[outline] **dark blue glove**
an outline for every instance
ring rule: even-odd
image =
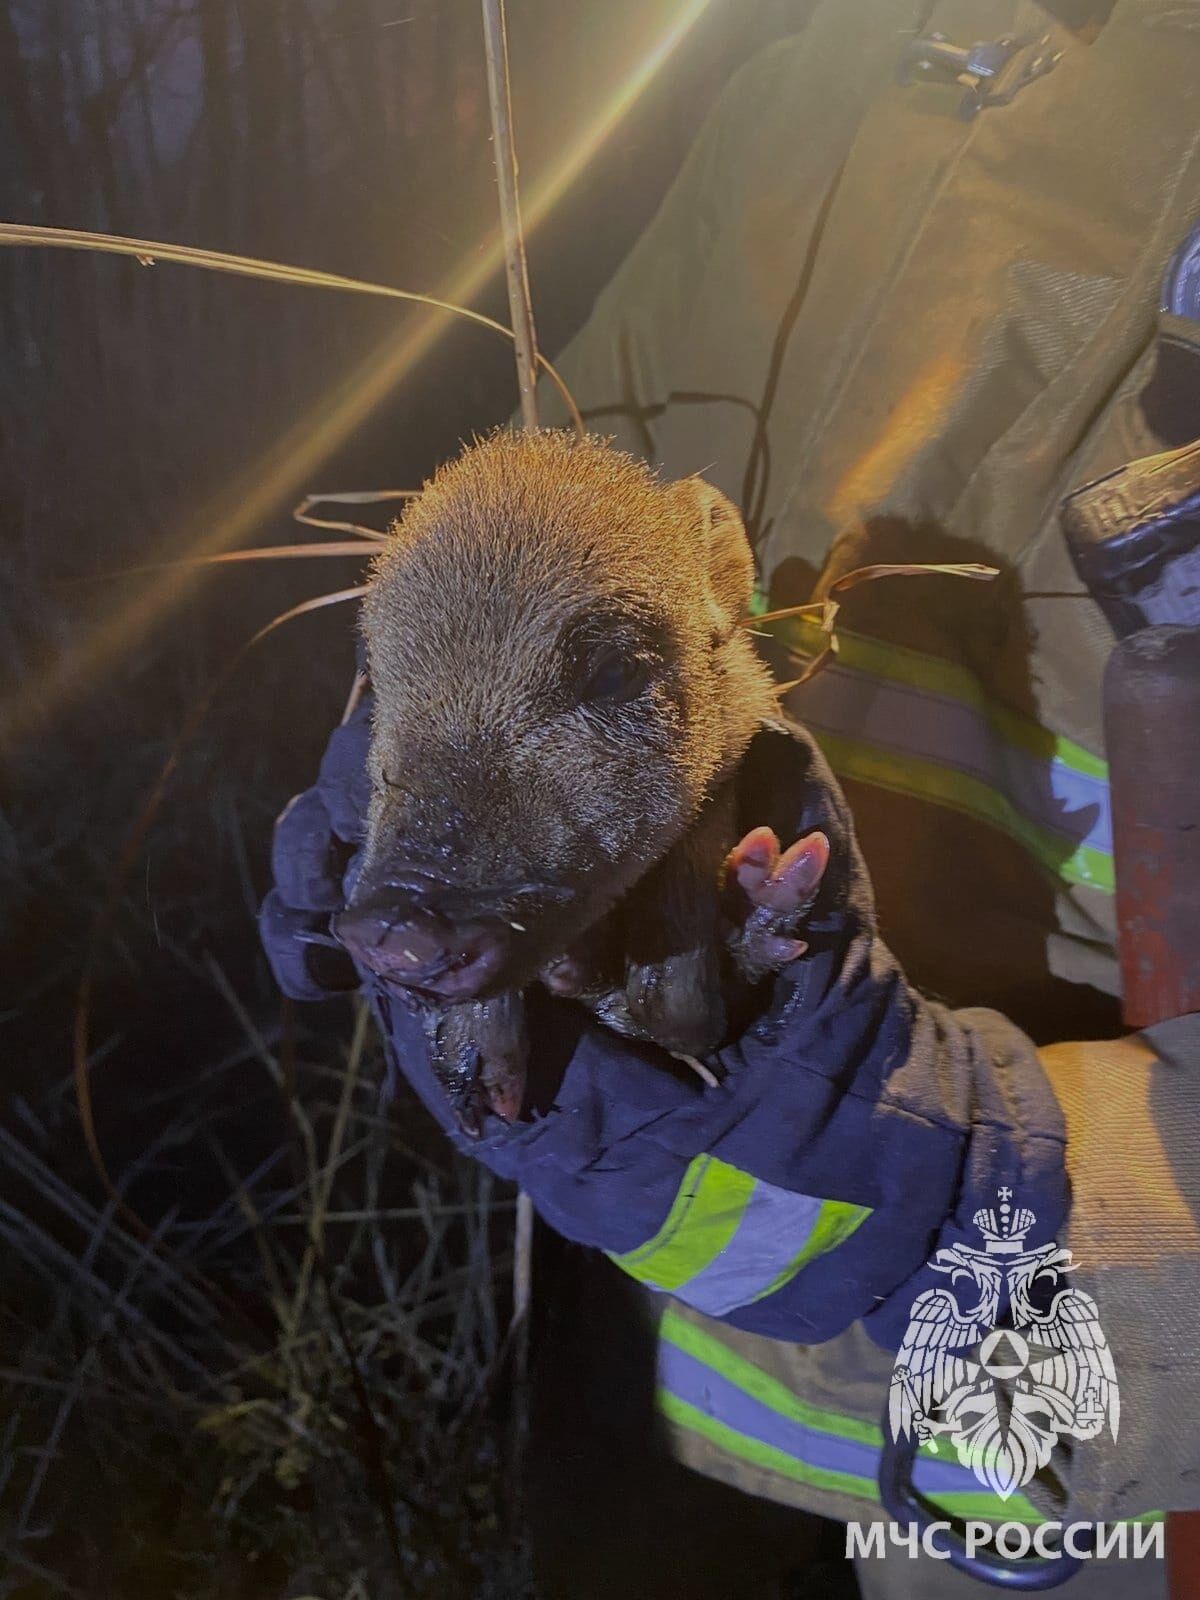
[[[370,738],[371,697],[363,695],[350,718],[333,732],[326,749],[315,786],[294,797],[277,820],[274,833],[271,862],[274,886],[261,907],[259,923],[262,942],[280,988],[291,999],[313,1001],[359,988],[359,977],[348,955],[330,935],[330,916],[345,905],[370,793],[366,762]]]
[[[994,1012],[949,1013],[913,992],[876,932],[870,887],[844,801],[820,753],[804,730],[779,723],[756,736],[738,779],[742,829],[769,825],[784,841],[821,829],[831,841],[831,862],[804,930],[810,951],[776,978],[762,1019],[709,1062],[721,1081],[709,1087],[662,1051],[609,1033],[579,1007],[534,989],[529,993],[530,1116],[512,1127],[490,1116],[478,1141],[462,1135],[431,1068],[423,1012],[367,974],[363,985],[380,1024],[392,1067],[403,1074],[458,1148],[526,1188],[544,1219],[567,1237],[604,1249],[635,1276],[737,1326],[796,1342],[819,1342],[862,1316],[881,1343],[898,1344],[933,1250],[975,1238],[973,1215],[1008,1185],[1052,1239],[1067,1205],[1061,1116],[1030,1041]],[[316,785],[289,805],[276,828],[275,888],[262,909],[262,937],[280,986],[294,998],[317,998],[357,982],[328,934],[329,913],[341,906],[367,796],[364,764],[370,732],[365,703],[332,738]]]

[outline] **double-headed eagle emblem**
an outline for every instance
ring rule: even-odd
[[[1027,1250],[1024,1242],[1036,1219],[1029,1209],[1013,1209],[1011,1189],[1001,1188],[997,1206],[976,1211],[973,1221],[985,1241],[983,1250],[964,1245],[940,1249],[929,1265],[950,1280],[917,1296],[893,1372],[889,1400],[889,1425],[896,1440],[914,1433],[921,1442],[948,1435],[961,1462],[1003,1500],[1030,1481],[1063,1435],[1086,1441],[1097,1436],[1107,1423],[1115,1440],[1119,1423],[1119,1391],[1113,1362],[1093,1298],[1066,1281],[1075,1266],[1070,1251],[1053,1243]]]

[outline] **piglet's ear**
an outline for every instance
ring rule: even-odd
[[[719,490],[698,478],[688,478],[676,486],[684,497],[695,524],[696,536],[702,543],[705,554],[710,606],[721,638],[727,638],[749,609],[754,583],[754,560],[740,513],[732,501]]]

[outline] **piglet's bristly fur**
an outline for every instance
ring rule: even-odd
[[[755,731],[776,711],[771,681],[741,624],[752,594],[753,560],[737,510],[721,493],[697,478],[671,482],[598,438],[497,432],[443,468],[408,507],[374,569],[363,618],[376,708],[370,763],[373,790],[361,868],[338,932],[362,964],[425,1007],[438,1066],[468,1126],[480,1105],[514,1116],[520,1107],[524,1042],[520,989],[536,980],[586,1002],[611,1025],[693,1056],[715,1048],[726,1028],[729,954],[722,941],[717,894],[722,864],[735,842],[731,781]]]

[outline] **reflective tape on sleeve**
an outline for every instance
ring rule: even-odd
[[[611,1257],[618,1266],[640,1281],[671,1294],[699,1310],[717,1317],[779,1291],[810,1261],[843,1243],[870,1213],[869,1207],[800,1194],[764,1182],[713,1156],[704,1153],[691,1161],[665,1222],[651,1239],[635,1250]]]

